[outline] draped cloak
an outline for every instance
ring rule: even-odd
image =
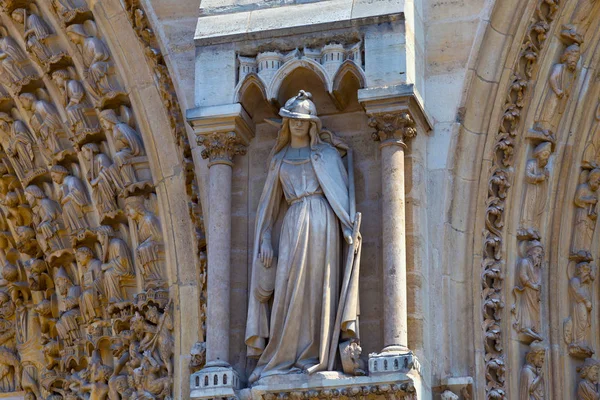
[[[259,285],[264,278],[261,274],[261,270],[274,275],[278,266],[272,265],[268,270],[263,267],[259,257],[261,239],[266,230],[273,229],[272,240],[273,249],[279,249],[278,236],[276,231],[277,219],[282,217],[287,209],[287,204],[284,199],[282,185],[280,181],[280,170],[287,147],[275,155],[271,161],[256,216],[256,225],[253,248],[253,262],[245,340],[248,356],[255,358],[260,357],[266,347],[268,339],[272,337],[270,330],[270,317],[269,302],[256,296]],[[343,231],[352,230],[354,217],[350,217],[349,191],[348,176],[339,153],[334,147],[326,143],[318,143],[311,148],[310,155],[310,161],[324,196],[338,219]],[[357,336],[357,329],[359,308],[358,297],[358,258],[355,256],[352,268],[352,274],[341,321],[341,332],[332,332],[337,335],[343,332],[345,336],[352,337]],[[341,272],[338,282],[342,279],[346,257],[340,257],[341,265],[337,268]],[[327,364],[327,360],[319,360],[319,364]],[[340,253],[346,255],[347,251]],[[326,342],[331,343],[331,338]],[[325,354],[329,354],[328,348]]]

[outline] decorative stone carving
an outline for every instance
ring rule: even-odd
[[[86,92],[82,83],[75,79],[71,79],[73,72],[64,69],[53,72],[52,77],[62,94],[69,125],[74,136],[75,142],[80,145],[95,137],[101,130],[100,122],[95,110]]]
[[[12,37],[8,35],[6,28],[0,26],[0,82],[5,84],[15,93],[19,92],[21,88],[39,77],[26,52],[23,51]]]
[[[60,295],[59,317],[56,323],[56,329],[61,340],[65,342],[67,346],[72,346],[78,342],[82,337],[79,325],[81,314],[79,306],[79,299],[81,295],[81,289],[79,285],[75,285],[63,267],[60,267],[56,273],[54,279],[58,294]]]
[[[121,121],[114,110],[105,110],[100,113],[101,122],[105,130],[112,133],[112,136],[116,153],[113,158],[115,165],[119,172],[124,191],[122,196],[126,197],[141,189],[145,189],[152,186],[148,162],[142,140],[138,132],[131,127],[132,116],[130,110],[126,107],[121,107]]]
[[[79,305],[83,320],[87,323],[93,322],[96,319],[100,319],[102,315],[100,311],[100,298],[102,286],[102,265],[101,261],[95,258],[93,253],[88,247],[78,247],[75,254],[78,266],[80,270],[82,287],[82,292]]]
[[[87,20],[84,24],[75,24],[67,27],[67,33],[72,42],[80,47],[82,53],[84,64],[87,69],[84,76],[90,95],[94,98],[96,107],[104,107],[109,102],[120,96],[124,96],[125,93],[117,77],[108,47],[105,44],[98,36],[97,29],[95,22],[91,20]]]
[[[358,265],[360,254],[359,218],[350,215],[352,196],[346,180],[340,153],[334,146],[321,138],[321,123],[309,93],[302,91],[288,101],[279,113],[284,118],[278,139],[271,153],[269,171],[258,208],[248,314],[245,339],[249,356],[259,358],[258,364],[248,381],[253,382],[264,376],[295,373],[303,370],[309,373],[331,369],[337,348],[337,338],[343,332],[351,337],[356,336],[355,328],[358,297]],[[289,205],[280,234],[273,231],[279,205],[284,198]],[[348,258],[345,263],[339,250],[344,240],[349,245]],[[323,322],[310,328],[301,322],[304,318]],[[338,297],[337,288],[342,286],[339,305],[335,301]],[[273,305],[269,323],[269,302],[272,296]],[[306,294],[314,291],[319,294],[307,299]],[[315,343],[307,350],[301,343]],[[310,221],[328,221],[321,225]],[[333,344],[324,338],[334,337]],[[338,276],[344,276],[343,282],[339,283]]]
[[[373,139],[381,142],[381,146],[382,146],[394,143],[406,146],[409,140],[417,136],[416,124],[411,115],[405,112],[406,113],[389,113],[373,114],[369,115],[369,126],[376,129],[376,131],[373,135]]]
[[[17,175],[22,181],[26,182],[46,172],[46,168],[37,168],[35,150],[37,146],[25,124],[19,120],[14,121],[8,114],[0,112],[0,134],[2,135],[0,141]]]
[[[540,228],[540,218],[546,206],[547,196],[547,182],[550,172],[547,166],[549,158],[552,153],[552,143],[548,142],[542,142],[535,147],[532,154],[533,158],[527,161],[525,173],[525,181],[527,182],[521,224],[521,228],[532,231]]]
[[[103,226],[99,228],[99,241],[103,250],[102,259],[102,268],[103,276],[101,289],[105,299],[110,304],[118,303],[126,301],[126,297],[123,292],[124,279],[135,277],[134,276],[133,262],[131,258],[131,252],[126,242],[115,236],[113,229],[109,226]]]
[[[545,361],[546,346],[542,342],[536,340],[530,344],[529,349],[525,358],[525,365],[521,368],[519,390],[519,400],[543,400],[545,395],[543,369]]]
[[[12,392],[20,389],[21,368],[20,359],[16,350],[16,332],[13,320],[11,320],[14,315],[14,305],[6,292],[0,290],[0,384],[0,392]]]
[[[577,389],[577,400],[598,400],[600,397],[600,393],[598,389],[598,376],[600,368],[600,363],[597,359],[587,358],[582,366],[577,368],[577,372],[580,374],[581,380],[578,384]]]
[[[565,49],[562,55],[559,63],[552,68],[548,82],[548,88],[544,100],[540,104],[540,111],[533,128],[533,131],[543,137],[552,138],[555,133],[566,106],[566,102],[570,95],[574,81],[575,81],[577,65],[580,58],[580,48],[578,44],[573,44]]]
[[[597,201],[598,203],[597,191],[600,186],[600,169],[595,169],[590,171],[585,170],[581,171],[579,181],[580,183],[577,188],[575,195],[574,203],[576,207],[574,222],[574,230],[572,240],[571,250],[572,254],[588,254],[591,250],[591,244],[597,217]]]
[[[571,315],[564,323],[564,338],[569,347],[569,354],[578,358],[587,358],[594,354],[594,352],[588,343],[591,325],[592,297],[592,289],[591,285],[595,278],[595,265],[588,260],[577,262],[575,274],[569,281],[569,292],[571,300]]]
[[[29,124],[36,133],[38,142],[45,151],[47,159],[61,159],[61,154],[64,148],[60,142],[60,138],[65,132],[63,127],[61,118],[55,106],[44,98],[39,98],[35,95],[31,93],[22,93],[19,97],[24,108],[29,114]],[[43,91],[38,91],[40,95],[47,97],[47,93]]]
[[[516,300],[516,304],[512,307],[516,317],[514,326],[523,341],[528,342],[534,340],[541,341],[541,308],[542,268],[544,253],[543,245],[537,240],[531,240],[526,243],[525,256],[519,260],[517,267],[517,283],[514,289]]]
[[[30,4],[29,9],[23,8],[14,9],[11,14],[12,19],[24,28],[24,38],[28,51],[31,52],[40,65],[44,66],[47,71],[52,65],[61,61],[66,55],[61,48],[58,37],[52,30],[48,24],[41,15],[35,4]]]
[[[592,20],[591,15],[594,7],[597,3],[597,0],[578,0],[575,10],[568,24],[564,25],[561,34],[564,38],[570,39],[574,42],[581,44]]]
[[[117,203],[117,191],[124,187],[121,177],[117,168],[106,154],[102,153],[96,143],[89,143],[82,146],[83,155],[87,165],[87,178],[92,188],[92,198],[95,205],[102,218],[106,217],[113,218],[121,211]]]
[[[90,11],[85,0],[53,0],[53,5],[58,14],[62,18],[63,23],[68,24],[77,20],[80,18],[85,16],[90,13]]]
[[[166,283],[162,275],[162,271],[164,271],[164,249],[162,233],[160,222],[154,213],[146,207],[144,197],[138,196],[134,196],[126,199],[126,209],[128,217],[134,222],[138,245],[136,251],[137,258],[142,268],[142,274],[145,290],[165,287]]]
[[[246,154],[246,145],[233,131],[225,134],[221,133],[215,133],[202,136],[198,138],[198,144],[204,146],[201,154],[203,159],[209,159],[210,165],[221,163],[229,165],[233,165],[233,157],[236,155],[242,155]]]
[[[48,254],[61,250],[65,248],[60,232],[63,228],[62,215],[62,211],[57,203],[53,200],[49,199],[43,191],[37,185],[30,185],[25,190],[25,195],[32,208],[34,216],[34,222],[38,239],[40,241],[43,251]]]
[[[59,200],[62,208],[63,219],[68,233],[74,236],[79,236],[85,233],[89,226],[86,216],[86,209],[89,205],[88,195],[85,187],[82,181],[78,178],[69,174],[69,170],[59,165],[55,165],[51,170],[52,179],[58,187],[57,194],[57,200]]]

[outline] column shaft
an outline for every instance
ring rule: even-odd
[[[231,200],[232,166],[224,163],[216,163],[209,168],[209,206],[207,256],[208,266],[207,297],[207,338],[206,355],[207,363],[229,363],[230,309],[230,271],[231,215]]]
[[[407,329],[407,296],[406,273],[405,199],[404,158],[404,150],[403,145],[383,142],[381,146],[382,194],[382,203],[383,267],[384,300],[383,304],[384,318],[384,349],[399,351],[408,350]]]

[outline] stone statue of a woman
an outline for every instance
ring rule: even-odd
[[[342,331],[349,337],[356,336],[358,307],[358,283],[356,273],[350,281],[346,298],[339,307],[340,284],[344,266],[342,243],[353,243],[353,221],[348,173],[336,148],[322,139],[321,123],[309,93],[301,92],[289,100],[279,112],[283,119],[276,143],[272,151],[267,177],[257,211],[251,290],[245,339],[249,357],[258,358],[258,364],[250,378],[250,382],[272,375],[322,371],[328,368],[331,349]],[[335,325],[336,315],[341,312],[340,324]]]

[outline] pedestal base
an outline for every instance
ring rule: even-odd
[[[242,400],[274,400],[284,398],[303,400],[323,398],[334,398],[363,399],[369,396],[385,398],[412,400],[418,399],[412,377],[402,373],[390,373],[374,377],[366,376],[359,377],[346,375],[340,372],[327,371],[329,372],[319,372],[312,375],[305,374],[281,375],[266,377],[259,380],[252,388],[241,390],[238,397]]]
[[[208,366],[190,376],[190,386],[191,390],[190,399],[233,399],[237,398],[236,391],[241,388],[241,383],[237,372],[229,366]]]
[[[419,365],[417,359],[411,351],[402,349],[394,350],[385,349],[380,353],[373,353],[369,355],[368,367],[370,376],[373,376],[398,372],[408,373],[410,371],[414,369],[418,370]]]

